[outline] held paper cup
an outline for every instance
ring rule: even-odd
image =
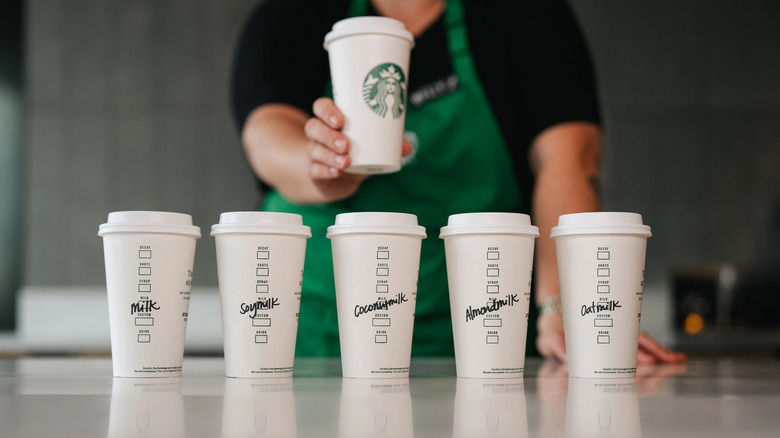
[[[342,111],[345,120],[342,132],[350,139],[350,150],[351,164],[346,172],[360,174],[377,174],[397,172],[401,167],[401,152],[406,111],[410,51],[414,44],[413,36],[400,21],[384,17],[357,17],[338,21],[325,37],[324,46],[329,53],[331,77],[335,105]]]
[[[560,216],[558,226],[552,229],[551,236],[555,241],[558,265],[569,374],[572,377],[595,378],[623,378],[636,376],[637,355],[646,247],[647,238],[651,236],[650,227],[643,225],[641,215],[633,213],[581,213]]]
[[[109,212],[107,223],[100,225],[98,235],[103,237],[111,339],[113,371],[115,377],[165,377],[180,376],[182,363],[196,241],[200,236],[200,229],[192,224],[191,216],[178,213],[141,211]]]
[[[216,246],[226,372],[227,377],[292,377],[305,254],[306,239],[311,236],[310,228],[303,225],[301,216],[296,214],[265,212],[230,212],[221,214],[219,223],[212,226],[211,235],[215,237]]]
[[[335,225],[329,227],[327,235],[332,241],[333,258],[343,377],[355,378],[401,378],[409,375],[413,326],[422,239],[426,236],[424,227],[418,225],[415,215],[400,213],[345,213],[337,215]]]
[[[446,227],[442,228],[440,237],[444,238],[454,337],[457,375],[466,378],[515,378],[523,376],[535,237],[539,236],[538,227],[532,226],[529,215],[512,213],[470,213],[450,216]]]

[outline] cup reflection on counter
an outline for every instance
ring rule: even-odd
[[[566,437],[593,437],[598,436],[633,437],[641,437],[640,412],[637,391],[637,379],[587,379],[569,378],[568,385],[568,394],[566,404]]]
[[[475,437],[500,436],[525,437],[529,436],[528,431],[527,411],[523,379],[468,379],[458,378],[456,385],[456,391],[453,426],[453,437]]]
[[[354,379],[344,378],[342,382],[342,388],[339,419],[339,438],[346,438],[353,437],[358,438],[379,436],[384,437],[414,437],[414,432],[412,414],[412,407],[408,378],[398,379]]]
[[[221,435],[223,437],[297,437],[297,424],[294,391],[292,378],[273,379],[274,381],[226,378],[225,383]]]
[[[176,378],[171,379],[167,378],[150,380],[146,378],[113,378],[108,436],[113,438],[126,437],[185,437],[184,407],[180,379]]]

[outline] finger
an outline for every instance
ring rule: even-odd
[[[565,343],[557,343],[553,345],[552,351],[553,357],[563,363],[567,363],[567,356],[566,352]]]
[[[319,180],[326,180],[338,178],[342,173],[340,170],[334,167],[327,166],[321,163],[311,163],[309,172],[312,179]]]
[[[656,357],[651,354],[647,352],[640,349],[637,354],[637,360],[638,364],[647,365],[656,363]]]
[[[316,118],[311,118],[304,124],[304,131],[306,136],[310,139],[327,147],[340,154],[346,153],[348,149],[348,139],[339,131],[332,129],[321,120]]]
[[[662,346],[649,335],[643,332],[639,335],[639,350],[644,352],[663,362],[680,362],[686,360],[686,356],[683,354],[674,352]]]
[[[402,157],[406,157],[412,153],[413,148],[411,144],[408,140],[404,139],[403,141],[402,148]]]
[[[313,105],[313,112],[316,117],[326,122],[332,129],[339,129],[343,126],[344,120],[343,114],[338,109],[332,99],[323,97],[316,100]]]
[[[349,165],[350,160],[349,155],[339,154],[319,143],[314,141],[309,142],[309,158],[312,162],[319,163],[342,170],[346,169]]]
[[[565,342],[557,341],[547,336],[546,337],[537,339],[537,348],[542,356],[549,359],[555,359],[565,364],[567,360],[566,357]]]

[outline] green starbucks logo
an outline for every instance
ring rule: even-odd
[[[406,89],[405,78],[402,70],[398,65],[391,63],[384,63],[373,68],[366,77],[363,84],[363,96],[364,100],[371,110],[384,119],[389,111],[393,119],[400,117],[405,109],[406,97]]]

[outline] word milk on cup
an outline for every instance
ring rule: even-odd
[[[426,237],[425,228],[418,225],[416,216],[410,214],[369,212],[363,213],[346,213],[337,215],[334,225],[328,227],[327,237],[332,240],[332,247],[343,377],[354,378],[397,378],[408,377],[411,354],[412,337],[422,239]]]
[[[584,378],[623,378],[636,376],[637,356],[647,237],[651,236],[650,227],[643,224],[641,215],[634,213],[599,212],[561,215],[557,227],[552,228],[551,236],[555,241],[561,293],[561,298],[569,376]]]
[[[310,227],[303,225],[301,216],[297,214],[266,212],[230,212],[221,214],[219,223],[212,226],[211,235],[215,237],[226,371],[227,377],[292,377],[306,244],[307,238],[311,237]]]
[[[414,44],[413,36],[400,21],[384,17],[356,17],[338,21],[325,37],[324,47],[328,51],[334,102],[343,114],[345,119],[342,131],[350,140],[349,155],[352,161],[346,172],[358,174],[374,174],[391,173],[400,170],[408,87],[408,78],[410,51]]]
[[[455,348],[457,376],[468,378],[515,378],[523,376],[531,286],[531,280],[535,239],[539,236],[538,228],[532,225],[528,215],[512,213],[469,213],[449,216],[448,225],[441,229],[440,237],[444,239]]]
[[[191,216],[178,213],[146,211],[109,212],[107,223],[100,225],[98,235],[103,238],[110,325],[113,373],[117,377],[159,377],[180,376],[182,364],[196,242],[200,235],[200,229],[192,224]]]

